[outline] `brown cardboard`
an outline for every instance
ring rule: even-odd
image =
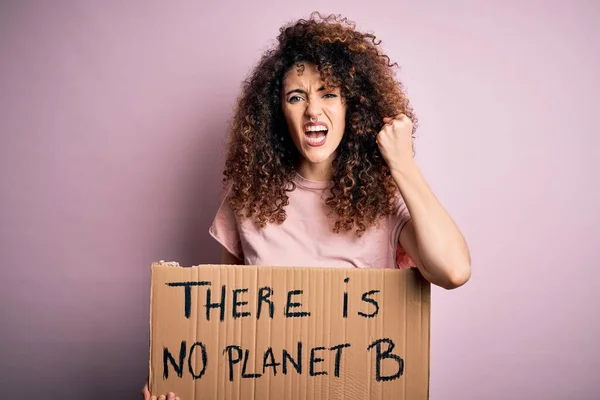
[[[161,263],[152,264],[151,309],[150,389],[153,394],[165,394],[172,390],[181,400],[200,399],[362,399],[428,399],[429,385],[430,284],[415,270],[394,270],[208,265],[182,267],[175,263]],[[211,303],[219,303],[223,290],[226,297],[221,321],[221,308],[205,308],[209,292]],[[272,300],[274,316],[270,316],[271,304],[266,300]],[[173,365],[182,365],[179,375]],[[189,295],[186,314],[186,290]],[[234,295],[238,303],[234,309]],[[299,366],[299,373],[291,359]]]

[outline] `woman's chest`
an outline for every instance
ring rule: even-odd
[[[314,207],[305,207],[289,212],[286,220],[282,225],[270,224],[265,228],[259,230],[248,220],[241,225],[242,243],[246,264],[280,266],[297,266],[355,268],[393,268],[393,248],[391,241],[391,234],[385,221],[381,223],[379,227],[370,228],[360,237],[354,232],[333,233],[331,220],[327,218],[324,210],[319,209],[318,205]]]

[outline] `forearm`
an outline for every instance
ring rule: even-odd
[[[391,169],[393,178],[397,185],[410,213],[414,230],[416,249],[421,265],[417,265],[432,283],[448,288],[456,287],[465,283],[470,277],[470,255],[465,239],[453,220],[437,199],[422,175],[416,163],[412,160]]]

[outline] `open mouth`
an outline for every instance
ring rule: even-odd
[[[317,147],[323,145],[326,141],[326,137],[328,132],[328,128],[323,124],[318,124],[316,125],[309,125],[305,127],[305,137],[306,143],[310,146]]]

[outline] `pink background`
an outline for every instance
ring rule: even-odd
[[[4,1],[0,6],[0,236],[1,266],[0,392],[4,396],[20,393],[22,398],[137,399],[147,372],[149,264],[156,259],[176,260],[184,264],[218,262],[219,249],[206,232],[217,206],[225,128],[242,80],[285,21],[309,15],[313,9],[343,14],[382,38],[385,50],[402,65],[401,73],[420,120],[416,158],[434,190],[462,228],[473,252],[473,277],[465,287],[455,291],[433,290],[431,377],[431,399],[593,399],[600,388],[599,264],[600,213],[598,112],[600,87],[599,2],[587,1],[480,2],[476,1],[374,2],[324,2],[142,1]]]

